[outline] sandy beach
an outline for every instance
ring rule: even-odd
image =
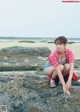
[[[25,42],[19,42],[13,41],[11,42],[0,42],[0,49],[10,47],[16,46],[29,47],[48,47],[52,52],[55,48],[55,47],[54,43],[40,42],[31,43]],[[67,48],[70,48],[73,52],[75,56],[76,59],[80,59],[80,43],[73,43],[71,44],[67,44]]]

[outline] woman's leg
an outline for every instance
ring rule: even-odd
[[[45,72],[47,76],[51,76],[51,78],[53,74],[55,70],[56,69],[52,66],[48,67],[45,71]],[[52,87],[52,88],[56,87],[55,81],[53,80],[51,79],[53,78],[48,79],[50,80],[50,87]]]
[[[56,87],[55,81],[56,75],[57,77],[57,71],[56,73],[55,68],[52,75],[52,79],[50,81],[50,86],[52,87]],[[63,65],[59,65],[60,71],[63,72],[64,66]]]
[[[47,74],[45,75],[52,76],[52,78],[56,78],[55,77],[57,74],[55,70],[55,67],[51,66],[48,68],[47,69],[45,72]],[[61,72],[63,72],[64,68],[64,65],[61,65],[60,63],[59,67]]]
[[[64,65],[61,65],[60,63],[59,67],[61,72],[63,72],[64,68]],[[52,78],[55,78],[57,75],[56,71],[54,69],[53,75],[52,73]]]
[[[63,75],[65,75],[69,73],[70,69],[70,66],[67,62],[64,66]]]
[[[56,75],[57,77],[57,72],[55,71],[55,67],[52,66],[50,67],[45,71],[48,76],[52,76],[52,79],[50,81],[50,86],[52,87],[56,87],[55,80]],[[60,64],[59,67],[61,72],[63,72],[64,68],[64,66]]]
[[[46,75],[51,76],[52,76],[53,73],[55,69],[53,66],[48,67],[45,71]]]

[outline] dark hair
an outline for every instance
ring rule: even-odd
[[[67,42],[67,40],[65,36],[60,36],[56,38],[54,42],[56,45],[56,43],[60,44],[64,44],[64,46]]]

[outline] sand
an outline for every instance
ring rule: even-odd
[[[52,43],[41,42],[33,43],[22,42],[18,42],[12,41],[14,42],[0,42],[0,49],[8,47],[18,46],[27,47],[48,47],[52,52],[55,48],[55,45]],[[76,59],[80,59],[80,43],[72,43],[74,44],[69,44],[68,43],[67,48],[70,48],[73,52],[75,56]]]

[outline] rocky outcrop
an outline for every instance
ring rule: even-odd
[[[23,47],[19,47],[15,46],[14,47],[10,47],[6,49],[7,48],[1,49],[0,54],[0,55],[4,54],[2,55],[16,55],[21,54],[19,55],[24,54],[27,56],[32,56],[30,55],[34,56],[38,56],[47,57],[45,56],[49,55],[50,51],[47,47],[34,47],[36,48],[30,47],[25,47],[27,48]]]
[[[7,108],[8,112],[80,112],[79,108],[80,106],[80,83],[78,82],[73,82],[71,90],[71,96],[67,96],[63,94],[62,86],[61,85],[57,85],[57,87],[53,89],[54,88],[50,88],[48,80],[47,81],[46,76],[43,71],[43,65],[45,62],[49,53],[50,53],[50,50],[46,48],[39,48],[39,52],[38,49],[38,48],[33,49],[29,48],[30,53],[25,52],[19,53],[20,49],[25,49],[22,51],[25,51],[26,48],[19,48],[13,47],[15,48],[11,48],[3,50],[0,51],[0,105],[7,105]],[[80,75],[79,70],[80,64],[80,60],[76,60],[75,65],[75,72],[79,75]],[[38,52],[36,56],[35,53],[32,51]],[[12,51],[11,49],[16,49]],[[33,55],[30,54],[33,52]],[[42,53],[43,51],[43,55]],[[38,51],[35,51],[36,50]]]
[[[0,105],[5,104],[3,105],[7,105],[8,108],[8,112],[57,112],[65,112],[63,111],[70,112],[80,112],[79,110],[80,104],[80,84],[78,83],[76,83],[72,86],[71,91],[71,96],[67,96],[63,94],[62,87],[63,86],[59,85],[55,88],[54,89],[50,88],[49,83],[44,75],[42,77],[41,74],[38,74],[34,71],[25,72],[27,71],[24,72],[8,72],[0,73]]]
[[[0,71],[18,71],[29,70],[27,71],[34,70],[42,70],[43,68],[43,66],[47,59],[47,57],[50,53],[51,51],[47,48],[43,47],[45,48],[28,48],[18,47],[16,46],[14,47],[3,49],[0,51]],[[76,60],[75,63],[75,68],[78,69],[80,68],[80,60]]]

